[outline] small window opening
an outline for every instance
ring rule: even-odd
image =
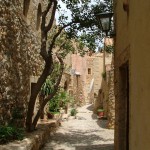
[[[91,68],[88,68],[88,74],[91,74]]]
[[[26,18],[28,13],[30,2],[30,0],[24,0],[23,5],[23,14]]]
[[[37,19],[36,26],[36,30],[39,30],[41,22],[41,16],[42,12],[41,5],[39,2],[37,13]]]

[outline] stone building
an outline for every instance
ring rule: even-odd
[[[80,56],[80,54],[73,54],[72,57],[72,71],[74,72],[71,76],[72,83],[69,85],[69,89],[74,96],[77,104],[82,104],[89,103],[94,105],[94,113],[97,113],[97,109],[99,108],[103,108],[105,113],[105,117],[109,118],[108,119],[108,127],[110,128],[114,128],[114,121],[115,113],[114,115],[115,107],[115,100],[113,90],[114,92],[113,78],[114,80],[113,74],[114,72],[113,65],[111,65],[112,59],[112,55],[106,53],[105,56],[105,66],[104,63],[104,56],[103,52],[98,52],[91,54],[87,54],[83,57]],[[106,69],[106,77],[108,78],[103,77],[102,75],[104,71],[104,66]]]
[[[42,68],[42,60],[39,54],[40,44],[40,22],[41,12],[45,5],[44,1],[40,0],[8,0],[10,1],[5,0],[1,0],[0,3],[0,63],[0,124],[5,124],[9,123],[12,118],[18,120],[19,118],[19,125],[23,126],[25,119],[26,108],[30,93],[32,92],[32,88],[36,82],[38,77],[41,72]]]
[[[114,129],[115,123],[115,101],[114,86],[114,67],[113,60],[110,67],[110,69],[107,73],[108,77],[107,86],[108,84],[108,97],[107,106],[108,104],[107,115],[108,123],[107,127],[110,129]]]
[[[94,103],[94,93],[95,87],[95,83],[94,79],[95,81],[94,74],[95,73],[94,66],[94,59],[95,59],[94,55],[90,55],[90,56],[88,55],[86,60],[86,64],[87,64],[85,75],[86,73],[86,86],[87,100],[86,102],[88,103],[92,103],[90,104]]]
[[[69,93],[73,93],[72,94],[75,98],[76,103],[79,105],[83,105],[87,103],[92,103],[94,100],[94,71],[93,67],[94,57],[92,56],[87,55],[89,54],[84,55],[84,57],[80,56],[80,54],[78,53],[71,55],[72,59],[71,67],[70,69],[71,77],[71,81],[69,85]]]
[[[97,109],[101,108],[102,109],[104,110],[104,116],[107,117],[108,121],[108,128],[114,128],[115,114],[115,106],[114,87],[114,71],[112,59],[112,54],[110,54],[106,52],[101,51],[101,52],[95,54],[94,57],[95,57],[94,62],[94,81],[95,79],[94,86],[94,91],[95,95],[94,102],[94,113],[97,113]],[[106,43],[104,44],[109,45],[113,45],[113,40],[109,38],[106,38],[105,41]]]
[[[150,5],[150,1],[146,1],[138,0],[139,1],[131,0],[114,0],[115,14],[115,27],[116,31],[115,44],[115,56],[114,60],[115,70],[115,86],[116,108],[116,112],[115,135],[115,150],[150,150],[150,115],[150,78],[150,50],[150,18],[150,11],[149,7]]]
[[[79,53],[76,54],[72,54],[72,59],[71,74],[71,78],[70,91],[70,93],[71,91],[74,96],[75,100],[75,102],[77,105],[81,105],[85,104],[86,98],[87,92],[86,94],[85,86],[86,80],[85,76],[86,68],[86,56],[82,57],[81,57]]]

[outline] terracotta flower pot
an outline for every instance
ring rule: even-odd
[[[99,109],[97,110],[99,118],[103,118],[104,116],[104,110],[103,109]]]
[[[98,116],[101,118],[104,117],[104,112],[98,112]]]
[[[52,113],[48,112],[47,113],[47,118],[49,119],[53,119],[54,115]]]

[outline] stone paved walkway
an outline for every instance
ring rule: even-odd
[[[74,119],[70,116],[67,122],[67,120],[62,122],[61,126],[57,131],[55,134],[51,135],[49,140],[42,150],[113,150],[114,135],[114,131],[113,130],[109,130],[105,128],[106,124],[106,120],[101,120],[97,119],[97,116],[92,113],[92,105],[87,105],[78,109],[77,117],[78,118]]]

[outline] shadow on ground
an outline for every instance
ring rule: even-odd
[[[94,107],[94,105],[92,104],[86,108],[89,109],[87,110],[93,111]]]
[[[88,143],[89,146],[94,144],[92,143],[95,141],[101,141],[106,142],[112,140],[110,139],[105,139],[97,135],[96,136],[94,132],[102,132],[104,131],[94,130],[92,131],[92,130],[85,132],[86,131],[82,132],[81,131],[79,132],[75,130],[71,130],[71,129],[67,131],[69,132],[64,134],[62,133],[55,133],[55,135],[50,137],[49,143],[50,142],[55,141],[55,143],[60,144],[68,143],[69,140],[69,144],[74,145],[83,144],[83,145]],[[93,132],[93,134],[91,133]],[[79,147],[80,149],[80,146]]]
[[[106,144],[102,145],[98,145],[84,146],[76,146],[75,150],[114,150],[114,148],[113,144],[109,144],[105,145]]]
[[[106,119],[104,119],[100,118],[102,119],[97,118],[97,114],[92,114],[91,116],[93,120],[96,120],[96,124],[97,123],[99,127],[106,129],[107,129],[108,120]]]
[[[97,123],[101,128],[108,129],[108,120],[103,119],[99,119],[98,118]]]

